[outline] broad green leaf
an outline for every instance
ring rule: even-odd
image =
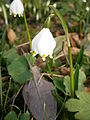
[[[31,55],[28,53],[26,53],[26,55],[28,59],[32,66],[34,63],[36,58]]]
[[[65,86],[63,84],[63,78],[57,78],[55,76],[53,81],[56,88],[60,90],[65,94]]]
[[[70,77],[69,76],[65,76],[64,79],[63,83],[65,86],[65,90],[68,95],[71,95],[70,82]]]
[[[61,105],[62,107],[62,105],[64,101],[64,99],[58,94],[57,89],[54,89],[52,92],[52,93],[57,101],[60,107]]]
[[[9,112],[5,117],[4,120],[17,120],[17,116],[15,112],[13,111]]]
[[[79,120],[90,120],[90,95],[88,93],[82,92],[76,92],[76,95],[78,99],[74,99],[74,98],[69,99],[66,103],[66,108],[69,110],[67,111],[73,112],[77,112],[75,114],[75,118]]]
[[[27,110],[26,113],[25,113],[20,116],[20,120],[30,120],[30,114]]]
[[[25,83],[27,81],[32,79],[32,75],[29,69],[28,68],[28,64],[25,58],[23,57],[25,56],[22,56],[12,62],[8,67],[9,76],[10,75],[11,75],[14,81],[19,83],[22,84],[20,83]]]
[[[12,48],[6,52],[5,56],[7,59],[7,64],[9,64],[14,60],[18,58],[19,56],[18,52],[16,48]]]
[[[84,81],[85,83],[86,77],[84,72],[80,70],[79,73],[78,86],[78,91],[84,91],[84,83],[83,85]],[[70,77],[69,76],[65,76],[64,79],[64,83],[63,83],[65,86],[65,90],[68,95],[71,95],[70,82]]]

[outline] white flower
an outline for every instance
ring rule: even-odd
[[[56,9],[57,4],[55,3],[53,5]]]
[[[88,1],[85,0],[82,0],[84,3]]]
[[[9,4],[5,4],[5,5],[8,9],[10,7]]]
[[[33,55],[34,56],[38,54],[42,57],[43,61],[45,61],[45,58],[49,55],[50,58],[53,58],[52,53],[53,55],[53,51],[56,46],[56,42],[51,33],[49,29],[47,28],[43,28],[34,38],[32,41],[32,45]]]
[[[14,14],[14,17],[16,17],[16,15],[19,15],[19,17],[24,15],[23,14],[24,8],[22,3],[21,0],[13,0],[13,1],[10,5],[10,14]]]
[[[38,21],[40,17],[39,13],[37,13],[36,16],[36,20]]]
[[[46,6],[49,6],[50,2],[50,0],[48,0],[46,4]]]
[[[0,12],[2,12],[2,8],[0,6]]]
[[[89,7],[86,7],[86,11],[89,11],[90,10]]]

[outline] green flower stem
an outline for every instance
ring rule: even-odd
[[[71,83],[70,81],[71,86],[70,84],[71,88],[71,97],[74,97],[74,85],[73,72],[73,66],[72,57],[71,50],[71,46],[69,46],[68,49],[69,58],[70,66],[70,79]]]
[[[28,37],[30,48],[31,52],[32,50],[32,46],[31,39],[28,26],[26,17],[25,10],[23,13],[25,25],[26,27]]]
[[[55,13],[55,14],[59,19],[65,32],[68,45],[68,52],[69,56],[70,68],[70,79],[71,93],[71,97],[74,97],[74,84],[73,71],[73,64],[72,60],[71,47],[69,39],[68,28],[65,21],[63,17],[57,9],[55,9],[51,4],[50,7]]]
[[[8,30],[8,21],[6,9],[3,3],[1,3],[2,8],[5,20],[6,28],[7,32]]]
[[[4,111],[5,109],[8,97],[9,92],[10,90],[11,84],[11,80],[10,78],[9,85],[6,96],[4,104]]]
[[[1,102],[1,105],[3,104],[3,100],[2,100],[2,76],[1,76],[1,58],[0,58],[0,102]],[[0,56],[1,57],[1,56]]]

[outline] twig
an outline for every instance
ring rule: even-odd
[[[13,100],[12,105],[13,107],[15,100],[20,92],[23,86],[23,84],[19,89]],[[11,111],[13,109],[11,106]]]
[[[51,76],[57,77],[61,77],[60,78],[65,76],[61,75],[54,74],[46,73],[42,73],[39,80],[38,79],[38,84],[39,84],[43,76],[47,76],[51,79],[52,79]]]

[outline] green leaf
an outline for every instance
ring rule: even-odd
[[[20,120],[30,120],[30,114],[27,110],[26,113],[25,113],[20,116]]]
[[[20,56],[20,57],[12,62],[8,67],[9,76],[10,75],[11,75],[14,81],[19,83],[22,84],[20,83],[25,83],[27,81],[32,79],[32,74],[28,68],[28,64],[24,56]]]
[[[6,52],[5,56],[7,59],[7,64],[9,64],[14,60],[18,58],[19,56],[18,52],[16,48],[12,48]]]
[[[64,79],[63,83],[65,86],[65,90],[67,95],[71,95],[70,82],[70,77],[69,76],[65,76]]]
[[[66,103],[66,108],[69,110],[67,111],[73,112],[77,112],[75,114],[75,118],[81,120],[90,120],[90,95],[88,93],[82,92],[76,92],[76,95],[78,99],[74,99],[74,98],[69,99]]]
[[[31,55],[28,53],[26,53],[26,55],[28,59],[32,66],[34,63],[36,58]]]
[[[51,16],[47,17],[47,18],[44,24],[45,28],[50,28],[51,18]]]
[[[63,78],[56,78],[55,76],[53,81],[55,86],[55,87],[61,91],[65,94],[65,86],[63,84]]]
[[[82,63],[84,51],[84,46],[82,46],[79,53],[76,64],[77,64],[81,65]]]
[[[13,111],[9,112],[5,117],[4,120],[17,120],[17,116],[15,112]]]
[[[79,73],[78,86],[78,91],[84,91],[84,84],[83,84],[85,81],[86,80],[86,76],[84,72],[80,70]],[[65,90],[68,95],[71,95],[70,82],[70,77],[69,76],[65,76],[64,79],[64,83],[63,83],[65,86]]]
[[[76,69],[74,75],[74,89],[75,91],[78,90],[78,85],[79,73],[79,65],[77,63]]]
[[[57,89],[54,89],[52,92],[52,93],[57,101],[59,106],[63,106],[62,105],[64,101],[64,99],[58,94]]]
[[[71,15],[71,19],[74,21],[79,22],[80,20],[80,18],[79,17],[75,15]]]

